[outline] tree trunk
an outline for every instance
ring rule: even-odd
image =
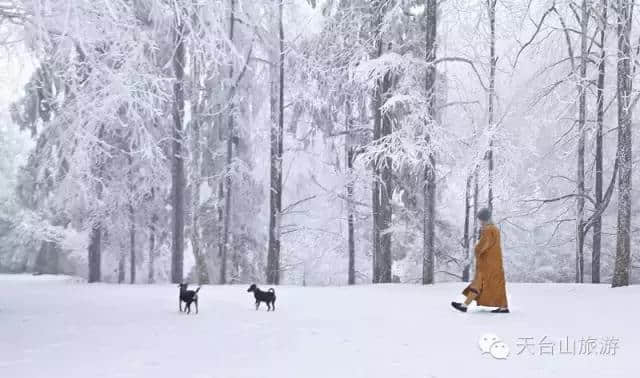
[[[380,209],[380,187],[378,169],[374,164],[373,172],[372,193],[372,218],[373,222],[372,235],[372,245],[373,249],[372,254],[372,282],[376,283],[380,282],[380,274],[379,263],[381,247],[380,242],[380,215],[379,217]],[[374,114],[376,114],[374,122],[374,139],[379,138],[380,132],[379,124],[378,111],[377,109]],[[376,99],[375,104],[379,103]]]
[[[99,212],[98,220],[93,221],[88,250],[88,262],[89,268],[88,281],[89,283],[101,281],[101,248],[102,226],[101,224],[102,220],[102,211]],[[99,202],[101,202],[103,190],[101,182],[100,180],[96,186],[96,196]],[[96,174],[98,178],[102,178],[102,167],[98,166],[96,169]],[[99,140],[103,139],[104,125],[100,127],[98,135]]]
[[[191,74],[192,86],[197,89],[192,91],[191,104],[191,147],[192,153],[191,170],[191,186],[192,190],[191,201],[191,231],[190,236],[192,249],[196,265],[197,282],[201,285],[210,283],[206,254],[202,249],[201,244],[202,233],[200,223],[200,191],[203,181],[202,174],[201,123],[201,111],[202,103],[200,87],[201,84],[199,51],[194,51],[191,56],[191,62],[192,76]],[[192,14],[192,24],[194,28],[199,26],[197,16],[198,10],[197,5],[195,10]]]
[[[478,174],[479,166],[476,166],[473,176],[474,183],[473,186],[473,212],[472,216],[473,222],[473,230],[472,241],[471,245],[475,245],[479,238],[479,230],[477,218],[477,214],[479,210],[479,183]]]
[[[272,65],[271,72],[271,143],[270,160],[271,164],[270,203],[269,234],[267,265],[267,284],[279,284],[280,280],[280,225],[282,197],[282,165],[284,118],[284,39],[283,16],[283,0],[274,0],[277,5],[277,20],[279,35],[278,65]]]
[[[585,140],[586,108],[586,98],[587,50],[587,38],[588,14],[586,0],[583,0],[581,7],[581,39],[580,68],[579,81],[577,86],[579,102],[578,115],[578,130],[579,136],[578,140],[577,163],[577,203],[576,226],[576,283],[582,283],[584,278],[584,231],[585,181]]]
[[[136,237],[135,214],[135,210],[132,202],[133,193],[134,189],[133,176],[133,160],[129,150],[127,151],[128,157],[128,162],[129,166],[128,173],[129,188],[130,198],[128,207],[129,213],[129,241],[130,263],[130,282],[131,284],[135,283],[136,277],[136,254],[135,241]]]
[[[372,277],[372,283],[380,283],[381,237],[381,223],[380,219],[381,205],[381,200],[380,195],[381,191],[380,180],[380,173],[378,161],[376,160],[373,165],[372,200],[372,218],[373,222],[372,235],[372,242],[373,246],[372,257],[373,272]],[[381,139],[382,119],[382,113],[381,108],[383,104],[382,92],[379,81],[376,86],[373,101],[374,113],[373,136],[373,141]],[[383,44],[381,30],[382,26],[378,25],[376,45],[377,57],[381,57],[383,50]],[[382,24],[382,17],[380,14],[378,18],[378,23]],[[375,4],[380,7],[379,3]]]
[[[42,274],[58,274],[59,247],[57,243],[50,241],[43,241],[38,252],[34,268],[34,272]]]
[[[356,281],[355,274],[355,237],[354,233],[355,221],[355,211],[353,203],[354,192],[353,169],[354,150],[353,146],[352,125],[352,118],[350,97],[345,100],[345,127],[346,131],[345,138],[345,150],[347,170],[347,183],[346,187],[347,205],[348,246],[348,285],[354,285]]]
[[[487,153],[488,167],[488,207],[490,211],[493,211],[493,179],[494,169],[493,132],[495,127],[494,123],[495,115],[495,99],[496,95],[495,84],[497,59],[496,54],[496,4],[497,0],[487,0],[487,8],[490,27],[490,63],[489,90],[488,117],[488,124],[490,132],[489,149]]]
[[[135,218],[135,214],[133,206],[130,206],[130,228],[129,232],[130,240],[130,283],[134,285],[136,278],[136,254],[135,243],[136,235]]]
[[[101,227],[99,224],[95,224],[92,228],[88,250],[89,274],[88,281],[89,283],[96,282],[100,282],[101,278]]]
[[[392,256],[391,252],[392,236],[391,230],[392,224],[392,207],[391,203],[393,191],[393,177],[391,157],[386,156],[381,170],[380,211],[380,228],[381,232],[380,239],[380,248],[381,255],[379,260],[380,264],[380,282],[385,283],[392,282]],[[390,71],[384,77],[382,83],[383,105],[390,94],[392,80]],[[389,114],[382,114],[382,127],[381,132],[383,138],[392,133],[392,124]]]
[[[436,191],[436,163],[434,155],[430,154],[428,158],[427,166],[424,173],[425,188],[424,197],[423,241],[423,249],[424,253],[423,262],[423,271],[422,284],[431,284],[435,283],[434,279],[435,261],[435,213]]]
[[[479,210],[479,181],[478,177],[479,165],[476,165],[473,174],[473,194],[472,201],[473,211],[471,215],[472,219],[472,231],[470,247],[476,245],[479,239],[479,231],[478,223],[477,214]],[[471,272],[475,272],[475,267],[472,263],[470,266],[470,277],[474,275]],[[470,255],[474,256],[473,254]]]
[[[173,131],[172,178],[172,209],[173,213],[171,271],[171,279],[173,283],[181,283],[183,279],[184,235],[184,164],[182,152],[183,134],[184,98],[184,77],[185,55],[184,32],[184,24],[181,14],[176,14],[175,43],[175,52],[173,58],[173,64],[176,80],[174,84],[174,98],[173,118],[174,124]]]
[[[223,246],[220,271],[220,284],[226,284],[227,280],[227,256],[229,248],[229,230],[231,214],[232,179],[231,168],[233,153],[234,127],[234,96],[232,88],[230,88],[229,109],[228,130],[226,149],[226,169],[225,182],[226,190],[224,210],[224,223]],[[230,0],[229,35],[229,41],[233,45],[234,37],[234,32],[235,0]],[[233,64],[229,66],[229,81],[232,82],[234,73]]]
[[[389,231],[392,216],[391,201],[391,195],[393,191],[392,182],[391,161],[390,157],[383,157],[382,161],[378,158],[374,163],[373,170],[374,180],[372,188],[373,243],[373,283],[391,282],[392,261],[391,256],[391,235]],[[374,141],[379,140],[392,132],[391,118],[382,112],[382,107],[390,93],[391,85],[391,73],[387,72],[382,79],[378,80],[376,85],[373,104],[374,110]],[[382,1],[376,1],[374,8],[377,12],[376,37],[376,50],[378,58],[382,56],[384,40],[382,32],[384,16],[390,4]]]
[[[391,163],[390,158],[385,157],[383,162],[377,161],[375,162],[373,187],[372,191],[373,213],[374,226],[373,231],[374,253],[373,263],[374,265],[373,283],[378,283],[391,282],[391,233],[387,231],[391,225],[391,204],[392,182]],[[382,80],[378,83],[374,104],[375,108],[374,133],[374,139],[379,140],[390,133],[391,125],[387,115],[382,114],[381,108],[384,104],[384,98],[390,86],[390,75],[386,74]]]
[[[150,199],[151,207],[152,211],[149,226],[149,244],[148,277],[147,279],[149,284],[155,283],[155,246],[156,238],[155,231],[157,220],[157,216],[154,210],[153,211],[154,205],[153,207],[155,196],[155,188],[151,187]]]
[[[632,120],[632,112],[630,98],[632,91],[632,78],[631,65],[632,55],[630,38],[632,25],[632,15],[633,3],[628,0],[618,0],[616,5],[617,17],[618,50],[617,73],[618,117],[618,148],[617,153],[619,162],[618,181],[618,211],[615,268],[611,287],[628,286],[630,278],[630,247],[631,225],[632,187],[632,136],[631,132]]]
[[[434,284],[435,254],[435,213],[436,191],[436,164],[434,152],[429,152],[425,163],[424,178],[424,187],[423,196],[424,200],[423,217],[423,271],[422,284]],[[436,83],[437,73],[435,65],[437,44],[437,0],[425,0],[426,42],[426,56],[427,70],[425,83],[429,121],[426,126],[426,133],[425,137],[429,145],[430,140],[429,128],[432,128],[436,122]]]
[[[595,203],[596,210],[603,206],[603,134],[604,112],[604,91],[606,67],[606,48],[605,50],[607,21],[608,1],[602,0],[602,18],[600,28],[600,60],[598,65],[597,96],[596,144],[595,159]],[[600,283],[600,263],[601,249],[602,215],[598,215],[594,218],[593,225],[592,267],[592,283]]]
[[[224,188],[225,180],[221,179],[218,185],[218,194],[217,217],[218,222],[216,226],[217,230],[218,240],[218,255],[220,258],[220,265],[224,261],[226,262],[226,255],[224,243],[224,217],[225,213],[224,209],[225,187]],[[224,138],[222,130],[221,130],[220,134],[221,141],[223,137]],[[223,118],[221,115],[220,120],[221,124]],[[218,282],[220,282],[220,278],[218,278]]]
[[[466,183],[465,192],[465,217],[464,221],[463,242],[463,255],[466,262],[470,255],[470,218],[469,220],[470,212],[470,208],[471,184],[472,176],[470,175],[467,179]],[[470,277],[470,264],[465,262],[464,267],[463,265],[462,280],[464,282],[468,282]]]
[[[155,283],[155,243],[156,239],[155,232],[155,228],[157,220],[157,215],[154,213],[152,213],[151,220],[149,226],[149,250],[148,273],[148,283],[152,284]],[[153,195],[153,189],[152,191],[152,197]]]
[[[124,282],[126,278],[126,274],[125,269],[126,268],[125,257],[124,251],[120,251],[120,253],[118,263],[118,284],[120,284]]]
[[[201,155],[200,148],[200,126],[197,111],[197,99],[193,98],[191,105],[192,112],[191,115],[191,142],[192,153],[191,176],[191,186],[192,190],[191,197],[191,229],[190,236],[192,249],[196,265],[196,272],[199,285],[208,284],[208,270],[201,250],[200,211],[200,188],[202,184],[200,160]],[[197,64],[195,56],[194,58],[193,67],[194,73],[193,79],[197,81]],[[199,85],[195,82],[194,85]]]

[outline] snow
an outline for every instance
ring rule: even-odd
[[[41,275],[27,274],[0,274],[0,282],[3,285],[7,285],[8,289],[12,283],[37,283],[41,284],[54,282],[61,283],[79,283],[86,282],[86,280],[81,278],[64,275],[40,274]],[[0,287],[0,290],[6,289],[4,287]]]
[[[473,307],[467,314],[455,312],[449,305],[463,287],[463,283],[451,283],[425,287],[417,285],[366,285],[351,287],[277,287],[277,312],[255,311],[252,296],[244,286],[205,286],[200,291],[200,315],[184,315],[177,311],[177,288],[173,285],[136,285],[86,284],[72,277],[0,275],[0,377],[152,377],[209,378],[272,377],[276,378],[343,377],[632,377],[640,346],[640,327],[637,322],[640,287],[612,289],[605,285],[543,284],[508,284],[511,314],[491,314]],[[559,339],[615,337],[619,342],[615,355],[561,355],[557,351]],[[481,352],[477,340],[489,332],[502,338],[512,352],[501,361]],[[555,355],[519,354],[518,338],[533,337],[536,343],[545,336],[556,344]]]

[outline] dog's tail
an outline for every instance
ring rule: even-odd
[[[275,293],[275,290],[272,288],[271,287],[268,291],[272,293]]]
[[[198,293],[201,287],[197,287],[199,288],[196,288],[195,293]]]

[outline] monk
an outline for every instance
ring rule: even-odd
[[[479,306],[498,307],[491,312],[493,313],[509,313],[508,305],[506,296],[505,277],[503,265],[500,236],[500,231],[493,223],[491,219],[491,213],[489,209],[483,208],[478,212],[477,217],[481,224],[481,234],[480,239],[475,247],[475,254],[476,266],[475,275],[473,281],[463,290],[462,294],[466,296],[464,303],[452,302],[451,305],[456,309],[463,312],[467,312],[467,307],[474,299]]]

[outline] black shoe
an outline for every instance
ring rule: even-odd
[[[499,308],[492,310],[491,313],[510,313],[509,309],[507,308]]]
[[[461,303],[455,302],[451,302],[451,306],[456,309],[462,312],[466,312],[467,311],[467,307]]]

